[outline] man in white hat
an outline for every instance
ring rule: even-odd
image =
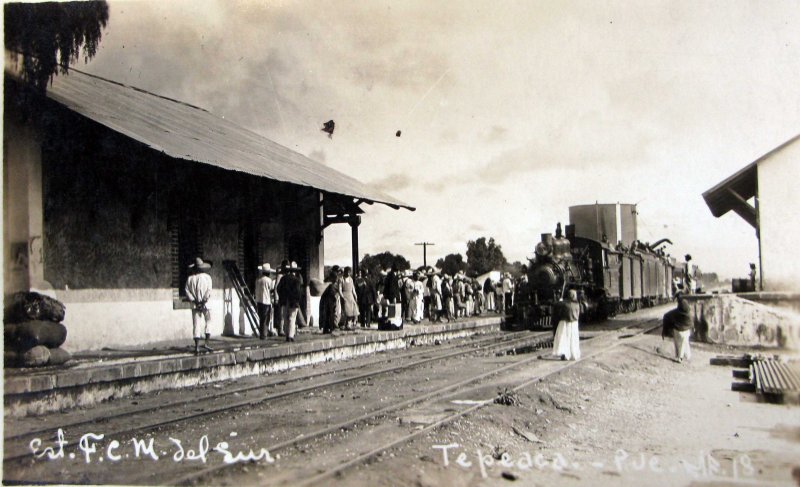
[[[261,272],[261,276],[256,280],[255,287],[255,298],[259,320],[259,337],[263,340],[268,336],[272,337],[276,335],[273,324],[272,317],[272,295],[275,289],[275,285],[273,280],[270,276],[275,272],[269,263],[265,263],[257,268]]]
[[[210,337],[209,326],[211,319],[210,311],[206,305],[211,296],[212,284],[211,276],[208,273],[212,266],[201,258],[197,257],[194,263],[188,267],[194,273],[187,279],[185,290],[187,296],[192,305],[193,336],[195,344],[195,353],[199,355],[200,349],[200,342],[205,336],[205,341],[203,348],[208,351],[213,351],[208,342]],[[201,320],[205,321],[201,334]]]
[[[502,291],[504,295],[504,312],[509,313],[513,305],[513,298],[514,284],[510,273],[506,272],[502,280]]]

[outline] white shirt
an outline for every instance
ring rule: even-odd
[[[187,295],[190,300],[194,302],[206,302],[211,298],[212,280],[210,275],[206,273],[198,273],[188,277],[185,289]]]
[[[272,279],[266,275],[262,275],[255,283],[255,300],[257,303],[268,304],[272,304],[272,293],[275,285]]]

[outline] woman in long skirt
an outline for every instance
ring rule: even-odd
[[[346,329],[353,329],[355,325],[358,314],[357,295],[355,289],[355,285],[351,275],[351,267],[345,267],[344,272],[344,278],[342,282],[342,303],[343,313],[346,320]]]
[[[563,360],[580,360],[579,329],[578,322],[581,309],[580,305],[577,299],[577,291],[570,290],[566,299],[560,303],[556,311],[559,320],[555,335],[553,349],[553,354],[560,357]]]

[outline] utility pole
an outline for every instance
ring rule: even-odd
[[[431,246],[435,245],[435,243],[427,242],[423,242],[419,243],[415,243],[415,245],[419,246],[423,246],[423,264],[427,269],[427,246]]]

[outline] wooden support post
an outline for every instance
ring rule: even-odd
[[[348,222],[351,227],[352,249],[352,263],[353,275],[357,275],[359,261],[358,228],[361,222],[361,218],[360,215],[352,215],[349,222]]]

